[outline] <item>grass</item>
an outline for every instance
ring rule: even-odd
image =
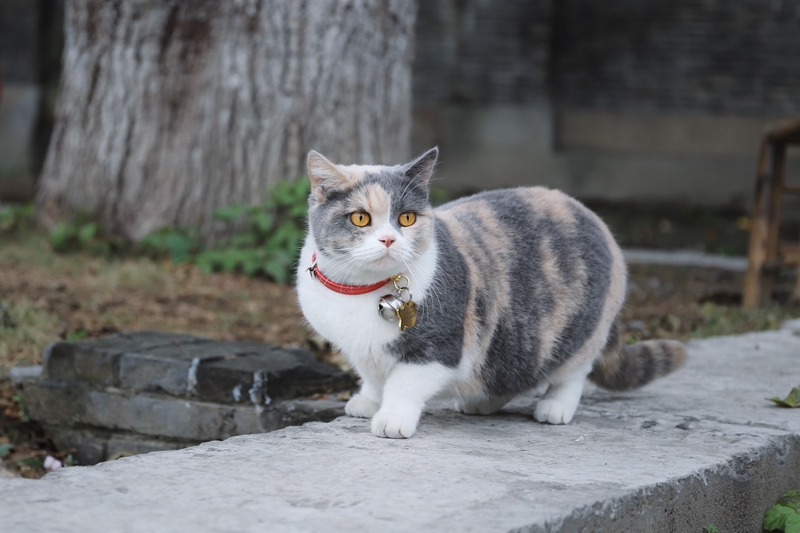
[[[722,335],[730,335],[743,332],[778,329],[783,322],[796,317],[797,313],[794,307],[785,307],[776,305],[763,309],[754,310],[731,306],[723,306],[710,303],[705,303],[700,308],[700,315],[704,322],[703,326],[692,333],[691,337],[700,338]]]
[[[230,273],[204,274],[194,266],[134,257],[112,258],[95,257],[80,253],[56,254],[51,251],[46,236],[35,232],[24,232],[13,237],[0,237],[0,303],[8,312],[15,327],[0,329],[0,372],[18,364],[32,364],[40,361],[42,348],[48,343],[60,339],[96,338],[121,330],[155,329],[200,335],[216,339],[261,341],[296,346],[306,346],[311,336],[296,305],[293,288],[259,278],[250,278]]]
[[[42,352],[45,347],[59,336],[60,326],[58,317],[41,309],[36,302],[32,302],[29,298],[22,296],[16,301],[6,305],[5,309],[10,322],[7,327],[0,326],[0,360],[5,368],[13,366],[34,364],[40,361]]]
[[[669,338],[683,340],[720,335],[727,335],[779,328],[784,321],[800,316],[800,306],[796,303],[772,304],[762,309],[746,309],[740,306],[744,277],[743,273],[701,268],[634,265],[630,268],[628,300],[622,313],[622,320],[627,328],[628,342],[654,338]],[[783,294],[787,293],[794,284],[794,273],[786,273],[778,280],[777,289]]]

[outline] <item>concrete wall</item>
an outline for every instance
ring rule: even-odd
[[[38,37],[40,13],[38,1],[28,1],[0,0],[0,66],[2,70],[3,94],[0,103],[0,179],[25,176],[30,173],[31,143],[38,113],[39,99],[39,62]]]
[[[33,180],[43,160],[52,127],[54,107],[60,75],[60,58],[63,45],[63,21],[65,0],[0,0],[0,63],[4,93],[0,101],[0,200],[24,201],[33,197]]]
[[[584,199],[690,203],[744,207],[752,197],[760,138],[769,124],[782,117],[800,114],[800,0],[762,2],[755,0],[658,2],[654,0],[536,0],[530,1],[430,0],[420,6],[415,74],[414,149],[417,153],[436,143],[443,149],[437,185],[454,193],[519,184],[541,184],[557,187]],[[800,158],[793,156],[789,165],[789,179],[800,180]]]
[[[557,111],[551,106],[544,104],[480,107],[444,106],[440,108],[416,108],[414,118],[414,150],[418,152],[438,143],[443,153],[434,185],[455,194],[499,187],[523,185],[545,185],[558,188],[585,200],[664,202],[743,208],[752,201],[760,140],[770,121],[766,118],[669,113],[643,114],[578,110]],[[788,179],[800,183],[800,150],[792,148],[787,168]]]

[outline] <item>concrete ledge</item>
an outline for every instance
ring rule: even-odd
[[[241,436],[181,450],[146,454],[95,466],[63,469],[38,481],[20,479],[0,480],[0,522],[10,531],[257,531],[512,531],[537,532],[700,531],[709,523],[726,532],[759,531],[763,512],[785,491],[800,487],[800,410],[777,408],[763,398],[787,394],[798,382],[800,359],[800,324],[796,321],[782,330],[690,342],[688,367],[641,390],[625,394],[589,389],[574,421],[568,426],[546,426],[531,421],[533,398],[519,399],[495,416],[473,417],[437,410],[423,418],[418,434],[406,441],[380,440],[369,433],[368,421],[343,417],[328,424],[314,423],[265,434]]]
[[[726,257],[714,254],[692,250],[660,250],[627,248],[622,251],[627,264],[650,264],[680,266],[689,266],[720,269],[737,272],[746,272],[748,264],[748,257]]]

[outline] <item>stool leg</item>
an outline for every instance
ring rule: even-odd
[[[770,206],[766,256],[767,265],[778,257],[779,249],[779,239],[781,204],[786,162],[786,145],[782,143],[770,143],[770,172],[773,184],[771,189],[769,202]],[[777,269],[773,268],[762,269],[762,296],[761,305],[767,305],[770,301]]]
[[[797,275],[796,279],[796,283],[792,299],[795,302],[800,302],[800,265],[797,269],[796,274]]]
[[[765,305],[770,300],[775,271],[764,268],[765,264],[775,259],[777,255],[782,180],[785,161],[785,146],[769,142],[765,139],[763,143],[759,160],[759,169],[756,187],[756,195],[754,203],[748,255],[748,269],[745,280],[743,303],[745,307],[753,308]]]

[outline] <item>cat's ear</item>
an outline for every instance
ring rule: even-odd
[[[438,156],[438,147],[434,147],[412,162],[407,164],[404,169],[405,176],[416,181],[422,181],[426,187],[432,175]]]
[[[350,182],[349,178],[332,163],[318,152],[311,150],[308,155],[307,160],[307,169],[311,184],[312,193],[317,201],[321,203],[325,201],[330,193],[335,190],[345,188]]]

